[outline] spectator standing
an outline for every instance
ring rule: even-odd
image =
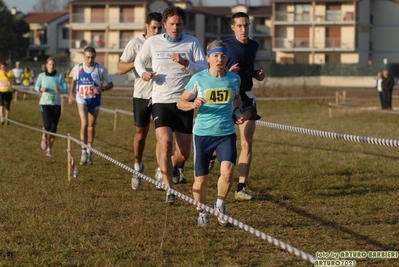
[[[26,67],[25,67],[23,72],[21,76],[21,85],[24,86],[24,90],[29,90],[29,88],[31,84],[32,80],[31,72],[30,68]],[[25,91],[23,91],[23,100],[26,100],[28,93]]]
[[[16,62],[15,63],[15,68],[12,69],[15,79],[15,85],[20,86],[22,82],[22,78],[23,70],[20,66],[20,62],[18,61]],[[18,90],[14,90],[14,101],[16,102],[18,99]]]
[[[12,85],[14,82],[14,75],[12,70],[8,70],[7,68],[7,64],[4,62],[0,62],[0,115],[1,125],[4,125],[6,122],[8,126],[9,125],[9,121],[7,120],[9,117],[11,101],[12,101],[12,96],[13,92]]]
[[[385,107],[386,103],[386,97],[384,92],[382,88],[382,83],[383,79],[382,74],[383,73],[379,72],[378,71],[377,76],[375,88],[377,91],[378,92],[381,105],[381,108],[383,109],[387,108]]]
[[[392,96],[394,84],[395,84],[393,76],[390,74],[388,70],[384,70],[383,73],[382,89],[384,92],[386,97],[386,101],[385,108],[388,109],[392,109]]]

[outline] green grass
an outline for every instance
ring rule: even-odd
[[[79,176],[67,182],[67,140],[57,137],[52,158],[46,158],[40,147],[40,132],[12,124],[0,127],[0,266],[312,266],[312,264],[234,226],[224,228],[217,225],[217,219],[211,215],[211,225],[205,229],[196,225],[196,208],[180,199],[171,207],[164,205],[165,194],[146,181],[138,191],[131,190],[129,172],[95,154],[93,166],[78,166]],[[235,202],[233,191],[229,194],[226,205],[229,213],[232,217],[314,256],[317,251],[399,251],[399,211],[398,207],[399,185],[399,156],[396,148],[337,140],[262,127],[258,127],[255,134],[254,153],[249,185],[257,199],[250,202]],[[263,121],[319,130],[381,138],[398,139],[398,115],[347,109],[332,109],[333,117],[329,117],[328,102],[336,102],[329,100],[258,101],[258,108]],[[114,115],[100,111],[94,148],[128,166],[133,166],[132,144],[134,129],[132,116],[118,115],[117,130],[113,131]],[[40,130],[42,125],[37,96],[32,95],[29,100],[12,103],[10,118]],[[274,97],[301,96],[335,96],[335,89],[299,88],[257,89],[255,93],[260,96]],[[64,135],[70,134],[79,140],[79,122],[76,106],[65,104],[57,133]],[[378,94],[347,89],[347,101],[359,106],[378,106]],[[156,168],[154,131],[152,125],[145,152],[146,175],[153,178]],[[191,158],[186,165],[188,184],[175,186],[178,191],[192,198],[193,163]],[[396,266],[398,259],[359,259],[356,266]],[[120,99],[103,99],[103,107],[131,111],[131,101]],[[219,168],[211,171],[207,205],[212,206],[216,198],[216,184]],[[80,147],[72,142],[72,156],[79,162]],[[130,91],[109,91],[108,95],[131,96]]]

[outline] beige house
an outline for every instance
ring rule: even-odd
[[[85,46],[90,45],[96,48],[97,54],[96,61],[106,66],[111,74],[117,73],[117,66],[121,55],[128,41],[143,34],[146,15],[150,12],[162,12],[168,5],[179,5],[187,12],[187,23],[184,32],[196,36],[204,48],[209,41],[216,39],[224,39],[234,35],[230,27],[230,19],[233,12],[242,11],[249,14],[251,22],[251,38],[259,42],[260,48],[258,55],[258,61],[272,60],[274,56],[272,51],[270,30],[271,24],[270,20],[271,14],[271,7],[248,7],[241,5],[233,7],[218,7],[192,6],[190,1],[171,1],[157,0],[151,1],[131,0],[106,1],[102,0],[74,0],[69,3],[70,29],[70,39],[69,44],[71,55],[71,64],[77,64],[82,61],[82,51]]]
[[[356,63],[364,61],[368,62],[368,53],[369,39],[367,23],[363,25],[362,21],[366,21],[366,16],[361,17],[359,13],[359,5],[358,1],[327,0],[310,1],[282,0],[274,0],[272,3],[272,19],[273,49],[276,53],[276,62],[281,63],[285,62],[318,64],[331,63]],[[363,49],[365,52],[358,52]]]

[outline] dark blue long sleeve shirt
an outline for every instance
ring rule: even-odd
[[[244,93],[252,90],[253,84],[253,78],[256,71],[254,68],[256,56],[259,46],[257,42],[248,38],[248,42],[244,44],[240,42],[234,37],[224,40],[228,48],[228,58],[226,68],[228,69],[235,64],[239,63],[240,70],[238,74],[241,79],[240,93],[241,99],[243,103],[243,107],[247,106],[252,104],[252,100]]]

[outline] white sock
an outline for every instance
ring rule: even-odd
[[[225,201],[218,198],[216,202],[216,207],[221,207],[223,204],[224,202]]]
[[[136,171],[140,171],[140,169],[142,165],[142,163],[136,163],[134,164],[134,168]]]

